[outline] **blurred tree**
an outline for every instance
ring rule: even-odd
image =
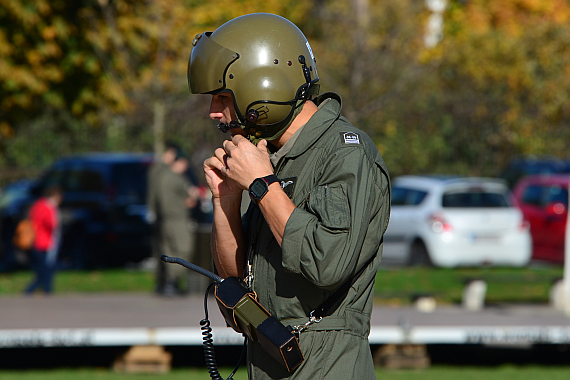
[[[296,1],[287,4],[277,1],[219,1],[214,5],[188,0],[148,0],[144,2],[125,0],[108,1],[98,0],[98,7],[84,9],[83,15],[89,22],[90,28],[87,38],[93,46],[105,73],[101,80],[114,102],[108,110],[109,114],[127,116],[127,123],[133,123],[145,128],[152,119],[152,134],[145,137],[153,142],[155,153],[162,149],[165,133],[172,135],[174,125],[179,137],[186,137],[182,145],[192,150],[201,145],[202,129],[207,114],[202,97],[189,97],[188,92],[186,70],[192,39],[198,32],[213,30],[227,20],[252,11],[269,11],[294,16],[297,11],[301,16],[304,2]],[[111,122],[110,127],[117,129],[124,127]]]
[[[569,137],[570,102],[569,3],[563,0],[449,0],[443,13],[443,38],[427,46],[424,39],[431,12],[423,1],[329,0],[283,2],[279,0],[220,0],[214,4],[192,0],[78,0],[70,3],[63,0],[0,0],[0,164],[42,165],[52,157],[57,144],[68,147],[60,151],[103,150],[160,150],[164,138],[177,140],[188,152],[196,152],[199,163],[223,137],[207,118],[208,97],[188,95],[185,67],[191,50],[190,41],[196,33],[214,29],[230,19],[243,14],[264,11],[282,15],[297,24],[308,36],[318,61],[322,91],[333,90],[343,95],[343,113],[356,125],[370,134],[383,154],[393,175],[426,172],[494,175],[512,155],[549,153],[563,157]],[[30,153],[25,141],[60,141]]]
[[[142,2],[125,0],[81,0],[73,2],[37,0],[0,0],[0,143],[3,161],[21,165],[43,165],[50,155],[31,155],[20,150],[23,146],[17,143],[6,149],[21,129],[20,138],[38,137],[31,125],[41,125],[53,135],[68,133],[72,146],[73,150],[137,150],[160,149],[164,136],[176,140],[189,150],[204,146],[202,142],[220,137],[207,119],[207,99],[203,97],[190,97],[187,90],[186,67],[193,37],[197,32],[212,30],[231,18],[254,11],[271,11],[299,21],[306,15],[307,2],[293,1],[286,4],[277,0],[261,1],[220,1],[215,5],[189,0],[150,0]],[[95,138],[88,141],[72,139],[78,125],[90,131]],[[34,123],[35,118],[51,121]]]
[[[318,2],[314,9],[315,15],[319,22],[314,33],[316,37],[315,47],[323,91],[330,90],[338,92],[343,96],[343,113],[351,122],[371,135],[388,164],[391,172],[399,173],[428,170],[425,150],[434,150],[440,147],[442,138],[438,135],[429,136],[434,140],[429,148],[426,140],[418,133],[425,130],[424,117],[430,104],[424,100],[430,91],[429,76],[434,70],[432,66],[419,61],[417,53],[423,49],[423,32],[427,11],[421,2],[409,0],[393,1],[369,0],[353,0],[349,1],[331,0]]]
[[[450,4],[445,38],[439,51],[433,51],[429,59],[440,62],[439,73],[443,90],[446,94],[444,102],[458,127],[455,136],[457,145],[470,161],[474,170],[489,172],[489,168],[495,168],[514,154],[553,154],[561,156],[567,155],[565,141],[569,141],[570,100],[570,47],[568,43],[570,36],[570,4],[563,0],[506,0],[496,1],[481,0],[467,2],[455,1]]]
[[[443,38],[439,43],[426,45],[424,37],[430,12],[425,2],[401,1],[353,0],[349,2],[330,0],[320,2],[315,11],[320,21],[316,34],[321,38],[316,48],[323,88],[329,86],[343,95],[345,113],[352,122],[372,135],[394,175],[410,173],[448,173],[486,175],[497,175],[508,159],[517,154],[544,154],[567,155],[565,146],[570,137],[569,121],[570,59],[568,40],[570,33],[568,1],[559,0],[463,0],[449,1],[443,13]]]
[[[96,84],[96,76],[100,74],[99,65],[95,56],[82,36],[85,31],[78,14],[79,9],[90,2],[80,1],[73,2],[57,1],[0,0],[0,151],[2,152],[0,164],[7,162],[18,163],[20,151],[16,149],[6,150],[7,145],[18,132],[18,128],[47,111],[55,122],[44,125],[53,134],[67,133],[67,124],[61,121],[69,118],[72,110],[75,117],[89,119],[93,118],[98,106],[98,101],[93,95]],[[22,162],[30,162],[26,159]]]

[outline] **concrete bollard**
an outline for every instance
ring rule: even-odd
[[[437,306],[436,300],[434,297],[430,296],[423,296],[416,298],[414,304],[415,305],[417,310],[424,313],[430,313],[434,312]]]
[[[550,305],[556,310],[565,311],[566,301],[564,285],[564,281],[562,279],[555,281],[552,286],[549,293],[549,297]]]
[[[474,280],[467,283],[463,291],[462,305],[465,309],[473,311],[482,310],[484,307],[487,288],[487,283],[482,280]]]

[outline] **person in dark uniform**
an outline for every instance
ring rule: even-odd
[[[184,174],[188,169],[188,159],[180,150],[171,167],[162,174],[157,190],[157,195],[160,225],[161,243],[161,252],[168,256],[180,257],[188,261],[192,261],[194,241],[194,235],[191,230],[189,209],[196,203],[191,195],[192,186]],[[180,294],[183,286],[181,282],[185,279],[188,271],[181,266],[175,265],[165,266],[163,294],[168,296]]]
[[[155,162],[149,169],[147,177],[147,205],[148,211],[147,218],[152,226],[152,236],[151,240],[152,248],[152,255],[155,259],[156,263],[155,280],[155,292],[160,294],[164,291],[166,266],[159,258],[163,254],[162,250],[160,225],[161,227],[159,201],[158,195],[160,183],[164,174],[171,170],[170,168],[180,151],[180,147],[176,144],[171,142],[165,142],[165,150],[162,154],[159,161]]]
[[[318,94],[318,75],[315,57],[304,34],[287,19],[271,14],[249,14],[229,21],[213,32],[206,32],[195,36],[188,69],[189,86],[193,94],[211,94],[210,118],[217,120],[219,129],[231,132],[231,139],[225,141],[203,165],[208,185],[213,195],[214,218],[212,234],[212,253],[217,271],[224,278],[231,276],[243,277],[249,287],[256,292],[258,301],[276,318],[299,333],[299,343],[305,359],[292,373],[275,362],[258,342],[248,341],[248,375],[250,379],[376,379],[368,338],[373,301],[374,278],[382,255],[382,238],[388,224],[390,212],[390,179],[382,157],[371,139],[341,116],[341,97],[334,93]],[[335,307],[327,308],[320,319],[311,319],[312,314],[338,289],[353,282],[347,291],[334,301]],[[240,209],[242,191],[248,191],[251,199],[248,210],[241,218]]]

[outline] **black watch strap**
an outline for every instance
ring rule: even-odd
[[[255,201],[259,201],[265,196],[268,191],[269,185],[275,182],[279,182],[279,180],[276,176],[272,174],[264,177],[256,178],[249,187],[249,192],[250,198]]]
[[[268,186],[273,183],[275,182],[279,182],[279,181],[278,177],[272,174],[264,177],[261,177],[262,180],[267,183]]]

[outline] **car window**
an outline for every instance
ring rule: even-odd
[[[447,208],[498,208],[511,207],[505,193],[503,193],[480,191],[452,191],[444,193],[442,200],[442,207]]]
[[[551,203],[562,203],[568,206],[568,189],[563,188],[559,185],[529,185],[524,191],[522,199],[522,203],[536,206],[543,207]]]
[[[392,187],[391,200],[391,205],[394,206],[405,205],[406,196],[408,191],[409,190],[404,188],[398,187]]]
[[[47,173],[43,179],[42,182],[42,188],[46,188],[52,186],[59,186],[63,187],[63,183],[66,176],[65,170],[62,168],[55,168]]]
[[[550,203],[562,203],[566,205],[567,207],[568,203],[568,190],[564,189],[560,186],[558,185],[554,185],[556,186],[549,187],[545,198],[545,205],[549,204]]]
[[[524,191],[522,199],[522,203],[537,206],[541,206],[542,192],[543,194],[544,187],[539,185],[529,185]]]
[[[25,200],[29,195],[29,191],[32,186],[32,182],[27,180],[23,180],[8,185],[4,187],[0,193],[0,210],[11,204],[13,204],[21,200]]]
[[[423,201],[427,194],[427,192],[425,191],[395,186],[392,189],[392,196],[391,205],[394,206],[412,205],[414,206],[419,205]]]
[[[84,168],[71,168],[67,174],[67,176],[64,182],[64,191],[73,191],[96,192],[103,192],[104,188],[104,181],[102,176],[100,173],[90,169]]]
[[[116,192],[116,196],[127,198],[129,202],[140,203],[146,203],[147,172],[149,165],[142,162],[138,162],[136,163],[127,163],[114,165],[112,172],[112,181],[113,191]]]

